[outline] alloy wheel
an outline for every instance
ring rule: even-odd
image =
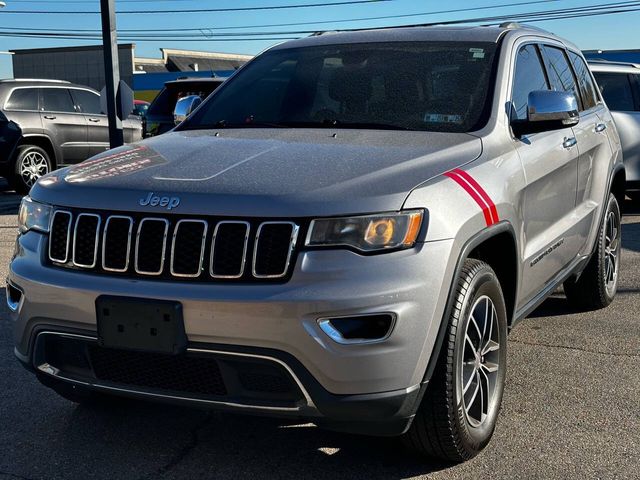
[[[619,219],[615,212],[611,211],[607,215],[605,237],[604,260],[605,266],[604,270],[606,290],[610,297],[614,295],[617,285],[619,264],[620,246],[620,235],[621,231]]]
[[[497,312],[493,301],[486,295],[477,299],[471,311],[465,334],[459,378],[461,383],[462,401],[465,417],[470,426],[479,427],[484,423],[494,405],[496,396],[496,386],[500,364],[499,356],[500,342]]]
[[[25,185],[32,187],[40,177],[48,173],[49,171],[49,165],[47,160],[44,155],[37,151],[30,151],[23,156],[20,163],[20,175]]]

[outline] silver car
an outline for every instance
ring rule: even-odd
[[[495,428],[506,377],[507,332],[563,283],[568,299],[579,308],[605,308],[616,295],[621,244],[619,202],[624,197],[625,178],[619,138],[611,116],[577,47],[538,29],[509,24],[501,27],[445,28],[403,28],[321,34],[272,47],[242,68],[170,133],[101,154],[86,162],[40,178],[20,208],[20,230],[8,277],[7,300],[14,325],[15,355],[40,381],[72,401],[87,402],[104,395],[118,395],[252,413],[300,418],[340,431],[402,437],[407,445],[425,455],[457,462],[471,458],[487,445]]]
[[[634,64],[603,61],[589,60],[589,66],[593,73],[608,107],[611,111],[621,139],[626,174],[628,194],[633,200],[640,200],[640,66]]]

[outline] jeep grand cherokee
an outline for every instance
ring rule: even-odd
[[[579,49],[555,36],[532,28],[509,25],[501,27],[445,28],[404,28],[323,34],[274,46],[238,71],[173,132],[103,154],[40,179],[20,207],[20,230],[8,280],[7,299],[14,323],[15,355],[45,384],[72,401],[82,402],[106,395],[120,395],[245,412],[290,416],[342,431],[399,436],[421,453],[457,462],[473,457],[488,443],[495,427],[506,376],[507,332],[563,283],[569,301],[593,308],[608,306],[616,293],[620,254],[620,200],[624,194],[624,175],[618,134]]]

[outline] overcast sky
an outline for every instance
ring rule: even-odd
[[[237,12],[149,14],[118,14],[117,25],[122,29],[204,28],[214,30],[221,27],[250,27],[247,31],[329,30],[343,28],[382,26],[450,20],[492,15],[510,15],[518,13],[607,4],[614,0],[553,0],[533,2],[529,4],[496,8],[492,6],[526,2],[526,0],[449,0],[445,2],[429,0],[393,0],[352,5]],[[582,49],[625,49],[640,48],[640,11],[621,14],[540,22],[536,24],[574,42]],[[74,11],[95,11],[99,9],[99,0],[4,0],[8,6],[0,11],[0,32],[18,28],[78,30],[83,29],[98,29],[101,25],[99,15],[55,14],[50,13],[10,14],[15,10]],[[117,10],[156,10],[198,8],[228,8],[323,3],[334,3],[342,0],[117,0]],[[136,41],[136,56],[160,58],[159,47],[256,54],[275,41],[256,40],[223,42],[206,40],[202,36],[200,41],[182,41],[175,39],[156,41]],[[15,49],[96,44],[96,41],[0,37],[0,51]],[[395,18],[348,21],[343,20],[415,14],[445,10],[470,8],[484,7],[477,11]],[[12,77],[10,56],[0,54],[0,78]],[[256,28],[257,25],[327,21],[321,24]]]

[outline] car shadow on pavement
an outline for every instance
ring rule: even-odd
[[[309,424],[298,424],[284,420],[212,412],[119,399],[112,402],[75,408],[63,436],[63,444],[53,448],[63,450],[49,453],[59,459],[72,458],[88,444],[99,444],[100,455],[92,460],[102,463],[93,465],[98,469],[114,467],[113,460],[117,458],[119,464],[136,465],[136,458],[145,471],[136,473],[135,477],[162,478],[306,478],[321,479],[352,478],[383,479],[404,478],[423,475],[444,469],[450,465],[426,461],[406,452],[398,439],[358,436],[326,431]],[[113,478],[118,478],[118,473],[112,470]]]

